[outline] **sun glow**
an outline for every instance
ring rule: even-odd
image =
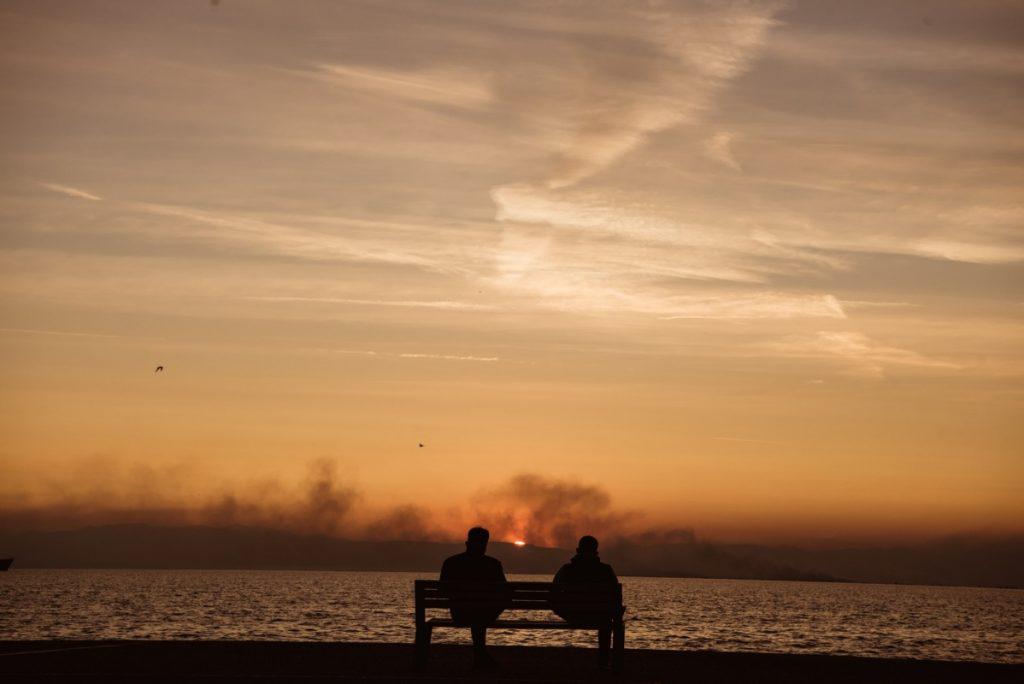
[[[513,542],[514,545],[518,547],[522,547],[526,545],[526,542],[522,540],[517,540]]]

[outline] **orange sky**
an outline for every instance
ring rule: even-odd
[[[530,3],[272,3],[5,3],[0,10],[0,170],[0,499],[5,509],[98,499],[112,506],[199,505],[227,491],[299,490],[313,461],[335,462],[338,481],[358,490],[361,516],[415,504],[453,528],[472,518],[481,500],[519,474],[598,487],[641,524],[690,526],[703,536],[741,540],[886,539],[979,530],[1020,531],[1024,513],[1024,320],[1022,166],[1020,6],[1013,3],[696,2],[594,6]]]

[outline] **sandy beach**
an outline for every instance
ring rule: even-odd
[[[597,670],[593,650],[575,648],[497,647],[491,650],[502,666],[491,672],[474,672],[469,667],[471,653],[467,647],[438,645],[432,649],[430,665],[418,672],[412,668],[412,646],[392,644],[375,644],[268,642],[0,641],[0,678],[9,682],[124,682],[237,681],[290,682],[330,680],[367,681],[445,681],[476,680],[518,682],[616,681],[621,682],[823,682],[899,681],[904,682],[1017,682],[1024,676],[1024,666],[974,663],[861,658],[836,656],[627,650],[625,670],[620,676]]]

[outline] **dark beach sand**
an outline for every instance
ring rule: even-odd
[[[1024,682],[1024,666],[824,656],[627,650],[625,672],[618,677],[595,668],[595,651],[575,648],[497,647],[491,650],[502,666],[495,671],[480,674],[469,669],[471,653],[467,647],[438,645],[431,649],[431,663],[419,674],[412,669],[412,646],[390,644],[256,642],[0,641],[0,682],[88,682],[219,682],[224,681],[305,682],[336,680],[375,681],[421,681],[484,680],[503,681],[731,682]]]

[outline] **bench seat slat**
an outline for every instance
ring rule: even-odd
[[[437,580],[417,580],[416,585],[425,590],[438,590],[447,585],[470,585],[477,584],[481,586],[492,586],[499,584],[508,589],[523,591],[550,592],[553,587],[569,589],[578,589],[584,591],[591,590],[596,588],[607,589],[608,585],[596,584],[575,584],[555,585],[550,582],[504,582],[500,583],[492,582],[475,582],[467,580],[444,582]]]
[[[454,602],[446,600],[424,600],[421,605],[426,609],[448,609],[453,607],[469,609],[503,609],[508,610],[529,609],[552,610],[556,607],[561,610],[614,610],[621,606],[616,602],[559,602],[555,604],[549,601],[532,601],[524,600],[509,602],[482,601],[476,602]]]
[[[464,587],[447,589],[443,591],[424,591],[421,595],[425,597],[445,596],[450,594],[467,595],[494,595],[499,589],[503,595],[526,597],[567,596],[571,597],[578,596],[611,596],[619,594],[617,590],[606,586],[587,590],[573,589],[550,588],[544,591],[530,591],[508,590],[497,585],[493,587]]]
[[[574,625],[562,620],[542,621],[514,620],[499,620],[488,625],[488,629],[551,629],[574,630],[588,630],[592,631],[596,628],[592,625],[588,626]],[[457,627],[465,628],[465,625],[456,625],[452,619],[433,618],[427,620],[427,624],[433,627]]]
[[[431,596],[423,597],[422,601],[439,602],[483,603],[536,602],[576,604],[580,603],[601,604],[619,603],[619,597],[604,595],[550,596],[502,596],[498,594],[474,594],[470,595],[456,594],[449,596]]]
[[[531,591],[525,592],[520,589],[513,589],[503,588],[504,593],[516,596],[550,596],[554,594],[561,596],[581,596],[591,594],[615,594],[614,590],[607,587],[597,587],[592,589],[564,588],[559,587],[549,588],[543,591]],[[424,596],[442,596],[456,592],[463,594],[481,594],[494,591],[493,587],[470,587],[448,588],[433,590],[425,590],[420,593]]]
[[[588,596],[548,598],[523,598],[518,596],[506,597],[497,597],[493,594],[489,596],[432,596],[423,598],[423,605],[448,605],[454,603],[465,605],[538,605],[542,604],[547,605],[581,606],[586,605],[618,605],[618,599],[605,596]]]
[[[516,581],[503,583],[487,582],[423,580],[416,580],[416,610],[461,608],[470,609],[535,610],[551,610],[555,608],[572,611],[605,611],[620,612],[622,608],[621,584],[610,587],[606,584],[555,584],[551,582],[520,582]]]

